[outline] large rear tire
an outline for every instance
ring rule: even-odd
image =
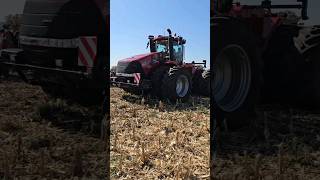
[[[251,30],[246,24],[245,22],[231,18],[219,17],[217,18],[213,18],[213,26],[211,29],[211,34],[213,34],[211,42],[213,42],[212,48],[213,56],[212,66],[214,77],[212,87],[212,95],[214,99],[214,109],[217,108],[217,113],[220,111],[227,120],[229,128],[237,128],[249,123],[251,118],[255,118],[256,113],[255,110],[259,97],[259,93],[262,80],[261,72],[262,68],[262,63],[258,47],[257,40]]]
[[[305,97],[304,98],[307,89],[306,86],[307,82],[309,81],[306,75],[307,63],[303,59],[303,58],[296,48],[294,44],[294,37],[297,35],[298,31],[297,27],[286,25],[281,25],[273,32],[272,37],[268,40],[268,45],[264,51],[263,60],[264,64],[263,75],[264,82],[263,86],[261,90],[263,103],[279,103],[289,105],[299,104],[303,102]],[[301,86],[302,83],[305,86]]]
[[[203,81],[202,75],[203,71],[204,70],[197,70],[193,75],[192,80],[193,84],[192,82],[192,93],[194,94],[201,95],[201,87],[200,87]]]
[[[166,73],[164,75],[162,79],[162,84],[161,88],[162,94],[162,98],[167,99],[172,102],[176,102],[178,100],[182,100],[180,101],[185,102],[189,99],[191,91],[191,77],[190,72],[185,69],[181,68],[173,67]]]
[[[299,104],[305,106],[313,108],[320,111],[320,60],[319,62],[320,54],[319,52],[320,48],[320,25],[316,25],[309,27],[305,27],[299,30],[299,36],[295,38],[295,44],[302,56],[299,60],[302,61],[296,69],[297,75],[304,77],[298,82],[296,77],[295,81],[296,85],[295,89],[297,89],[301,92],[299,97],[300,97]],[[300,65],[301,64],[305,66]]]
[[[198,71],[193,75],[192,84],[192,93],[209,97],[210,95],[210,90],[211,92],[210,85],[210,70],[204,70],[202,71]]]

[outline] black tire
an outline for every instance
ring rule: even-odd
[[[194,74],[192,80],[193,84],[192,82],[192,93],[194,94],[201,95],[201,84],[203,83],[203,79],[202,74],[203,74],[203,70],[197,70]]]
[[[211,92],[210,85],[210,70],[206,70],[202,73],[201,77],[200,92],[201,95],[209,97],[210,95],[210,90]]]
[[[161,66],[157,68],[153,73],[151,77],[152,85],[151,95],[158,98],[161,98],[161,90],[163,75],[164,77],[165,73],[167,73],[170,67],[166,66]]]
[[[181,100],[182,102],[186,102],[189,98],[190,97],[192,84],[191,83],[191,77],[190,72],[185,69],[181,68],[173,67],[174,68],[170,68],[168,72],[164,74],[163,78],[162,79],[162,87],[161,85],[162,97],[163,99],[167,99],[171,102],[176,102],[177,100]],[[181,82],[181,90],[177,89],[177,83]]]
[[[303,96],[306,102],[307,101],[308,102],[307,106],[319,111],[320,109],[320,62],[319,60],[320,56],[319,49],[320,51],[320,46],[318,45],[319,46],[315,48],[310,52],[310,56],[307,58],[310,60],[309,64],[309,70],[306,72],[309,72],[308,78],[310,82],[310,85],[303,87],[306,88],[304,96]]]
[[[210,85],[210,70],[205,70],[201,71],[197,71],[193,76],[193,80],[192,78],[193,85],[192,92],[193,93],[204,96],[210,96],[210,90],[211,92]]]
[[[282,25],[274,32],[272,37],[269,41],[269,46],[266,50],[264,56],[264,85],[262,89],[263,99],[263,103],[279,103],[292,105],[305,108],[319,108],[320,100],[320,72],[319,74],[320,65],[319,58],[320,56],[319,49],[320,51],[319,42],[320,33],[319,32],[320,28],[316,26],[300,28]]]
[[[304,96],[306,88],[307,81],[311,81],[305,76],[307,71],[305,70],[307,63],[303,59],[302,55],[298,51],[294,43],[294,37],[297,36],[298,31],[296,27],[283,25],[276,29],[273,33],[272,37],[269,39],[267,48],[264,52],[263,59],[264,64],[263,71],[263,77],[264,83],[261,89],[263,103],[277,103],[294,105],[295,104],[300,104],[305,97]],[[300,86],[302,82],[305,86]]]
[[[300,63],[296,66],[295,73],[297,77],[293,77],[295,85],[294,89],[299,90],[299,100],[298,102],[300,106],[307,107],[315,108],[315,110],[320,110],[320,60],[319,62],[320,54],[319,52],[320,48],[320,25],[316,25],[309,27],[305,27],[299,30],[299,37],[295,38],[296,44],[300,53],[302,54],[299,60]]]
[[[237,19],[226,17],[219,17],[217,18],[213,18],[213,27],[211,27],[211,34],[213,34],[211,42],[213,42],[211,52],[213,52],[212,59],[211,68],[214,73],[214,78],[212,86],[212,91],[214,100],[215,108],[218,108],[217,112],[222,112],[228,123],[228,127],[231,129],[238,128],[249,123],[251,118],[255,118],[256,114],[255,110],[259,97],[260,88],[262,81],[262,66],[261,55],[259,52],[257,40],[250,28],[243,22]],[[228,72],[232,70],[232,74]]]

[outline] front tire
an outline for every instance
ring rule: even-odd
[[[161,92],[162,90],[162,98],[170,100],[171,102],[175,102],[178,100],[182,100],[180,101],[185,102],[189,99],[191,91],[191,77],[190,72],[186,70],[187,69],[172,67],[168,72],[164,74],[162,81]]]

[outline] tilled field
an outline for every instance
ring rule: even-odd
[[[86,177],[90,179],[106,179],[106,160],[107,154],[105,150],[105,143],[100,139],[95,137],[89,132],[88,127],[89,121],[97,118],[96,111],[97,107],[92,107],[88,108],[63,100],[57,100],[49,97],[44,94],[40,87],[28,85],[24,83],[15,81],[0,81],[0,179],[11,179],[15,178],[30,179],[38,179],[42,178],[53,179],[72,179],[75,177]]]
[[[128,179],[209,179],[209,122],[210,116],[209,99],[197,98],[192,98],[189,103],[178,103],[174,105],[128,94],[122,90],[117,88],[111,88],[111,179],[117,179],[121,178]]]
[[[106,179],[107,155],[104,142],[95,136],[89,127],[89,122],[93,120],[100,120],[98,107],[84,107],[69,101],[51,98],[45,95],[39,87],[15,81],[0,81],[0,179],[7,179],[13,178],[36,179],[43,177],[50,179],[71,179],[77,176],[86,177],[90,179]],[[173,179],[177,178],[208,179],[209,175],[209,99],[194,98],[188,103],[180,103],[172,105],[128,94],[117,88],[111,88],[111,179],[118,179]],[[320,114],[313,112],[272,105],[261,107],[259,120],[250,127],[245,127],[234,132],[222,131],[219,135],[221,140],[217,158],[214,162],[214,179],[320,179]]]
[[[261,107],[259,119],[250,127],[245,127],[234,132],[228,132],[224,131],[217,134],[220,140],[217,158],[214,162],[214,175],[215,179],[271,179],[291,179],[296,180],[300,179],[311,180],[315,180],[320,179],[320,114],[276,105]]]

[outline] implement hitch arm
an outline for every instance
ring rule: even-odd
[[[301,9],[301,18],[304,20],[308,20],[309,18],[307,14],[308,4],[308,0],[298,0],[296,1],[300,3],[299,4],[281,5],[273,5],[271,4],[271,0],[265,0],[261,2],[261,6],[252,6],[250,5],[249,7],[254,9],[257,8],[262,8],[260,7],[267,9]]]
[[[206,65],[207,61],[205,60],[204,59],[202,63],[197,63],[194,61],[192,61],[192,64],[197,64],[204,65],[204,68],[206,68]]]

